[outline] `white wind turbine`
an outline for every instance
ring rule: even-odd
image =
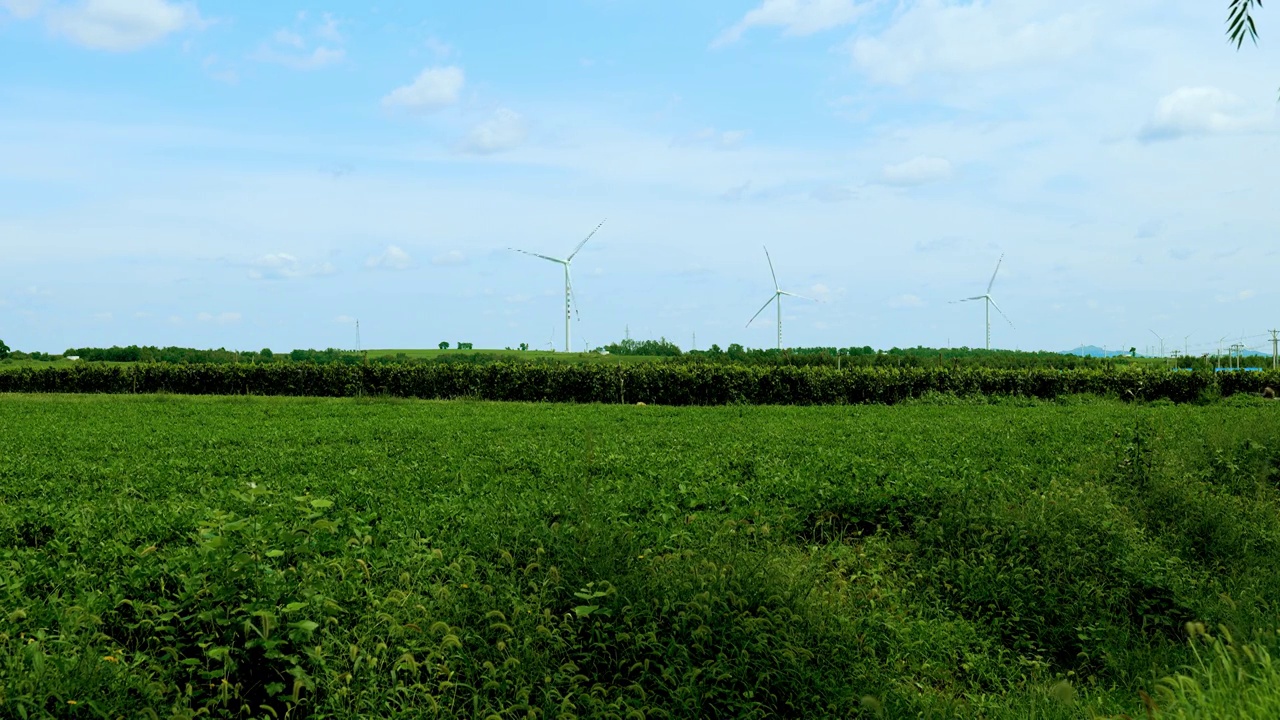
[[[581,241],[565,259],[561,259],[513,248],[508,249],[560,264],[564,269],[565,291],[565,352],[570,352],[570,329],[571,311],[576,313],[576,302],[573,297],[570,273],[570,266],[574,257],[600,228],[604,224],[603,220],[588,236]]]
[[[981,300],[985,301],[986,309],[985,315],[986,319],[985,323],[986,331],[986,349],[990,350],[991,344],[990,315],[990,308],[994,306],[1001,316],[1008,322],[1011,327],[1014,327],[1013,323],[1003,312],[995,301],[991,294],[991,290],[1003,258],[1003,253],[999,259],[985,293],[983,295],[966,298],[952,302],[952,304],[973,301]]]
[[[776,303],[777,317],[777,346],[780,351],[782,348],[782,328],[781,297],[788,296],[818,302],[812,298],[781,290],[777,283],[776,274],[772,265],[771,260],[766,247],[764,249],[769,265],[775,288],[775,292],[748,322],[747,327],[767,308],[770,303]]]

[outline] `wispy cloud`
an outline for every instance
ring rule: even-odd
[[[490,154],[508,151],[520,146],[526,138],[528,133],[523,117],[518,113],[507,108],[499,108],[491,118],[473,128],[464,141],[462,147],[464,152],[476,154]]]
[[[335,268],[328,262],[307,264],[295,256],[287,253],[270,253],[260,256],[251,262],[248,275],[251,279],[260,280],[282,280],[330,274],[335,273]]]
[[[1214,87],[1183,87],[1161,98],[1152,117],[1139,132],[1139,139],[1147,142],[1205,135],[1238,133],[1258,130],[1272,123],[1266,116],[1250,116],[1243,112],[1243,102],[1235,95]]]
[[[712,47],[721,47],[738,41],[746,31],[754,27],[781,27],[785,36],[804,36],[852,23],[861,17],[873,6],[873,2],[857,2],[853,0],[764,0],[761,4],[748,12],[742,19],[724,31],[713,40]]]
[[[950,75],[982,73],[1005,68],[1022,68],[1078,55],[1088,49],[1095,40],[1097,21],[1091,8],[1084,5],[1031,2],[1027,0],[990,0],[963,4],[939,0],[922,0],[909,4],[879,35],[859,35],[848,44],[848,50],[856,66],[877,82],[905,85],[921,75],[936,74]]]
[[[949,161],[943,158],[920,156],[898,164],[887,165],[882,169],[880,180],[885,184],[899,186],[915,186],[943,180],[951,176],[952,172],[952,167]]]
[[[207,312],[202,312],[196,315],[196,321],[203,323],[209,323],[223,325],[227,325],[239,323],[242,319],[242,315],[237,312],[223,312],[215,314]]]
[[[412,266],[412,259],[408,253],[396,245],[389,245],[384,251],[367,259],[365,265],[369,268],[391,270],[406,270]]]
[[[328,13],[324,13],[319,23],[306,24],[307,17],[305,13],[300,13],[294,26],[276,30],[268,41],[264,42],[251,57],[255,60],[278,64],[297,70],[314,70],[338,64],[346,58],[346,51],[342,46],[345,40],[339,30],[339,21]]]
[[[387,108],[402,109],[411,111],[428,112],[437,110],[456,104],[465,82],[465,72],[457,66],[427,67],[410,83],[394,89],[382,99],[382,105]]]
[[[135,51],[154,44],[171,35],[189,29],[198,29],[205,25],[194,3],[179,3],[162,0],[86,0],[72,4],[45,2],[38,0],[6,0],[0,5],[18,19],[41,18],[52,33],[82,47],[117,52]]]

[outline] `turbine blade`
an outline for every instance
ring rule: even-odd
[[[783,291],[779,290],[777,294],[808,300],[815,302],[822,302],[814,298],[793,293],[787,291]]]
[[[515,248],[507,248],[510,250],[518,252],[550,261],[562,264],[566,264],[567,261],[547,256],[523,250]]]
[[[1003,258],[1003,253],[998,260],[997,265],[993,274],[987,288],[987,294],[990,293],[992,288],[1001,263]]]
[[[574,249],[568,256],[567,260],[570,261],[594,235],[603,225],[605,221],[603,219],[602,222],[585,237]]]
[[[773,267],[771,262],[771,258],[768,253],[766,246],[764,249],[768,263],[770,268],[771,274],[775,287],[775,292],[780,291],[776,278],[776,274]]]
[[[976,296],[953,301],[949,301],[949,304],[954,304],[971,301],[980,300],[984,300],[989,296]]]
[[[1008,322],[1010,326],[1016,328],[1010,319],[1003,312],[993,298],[987,297],[988,300],[991,304],[1004,319]]]
[[[778,294],[776,292],[757,312],[748,322],[745,326],[749,326],[768,306],[778,298]]]

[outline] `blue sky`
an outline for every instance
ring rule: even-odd
[[[772,346],[773,310],[743,327],[773,290],[762,247],[768,245],[783,288],[821,300],[783,302],[787,345],[982,346],[982,306],[948,302],[982,293],[999,256],[1005,256],[993,293],[1014,324],[992,321],[994,346],[1062,350],[1084,342],[1145,350],[1160,332],[1168,345],[1204,353],[1225,336],[1270,350],[1261,334],[1280,323],[1280,122],[1280,27],[1259,11],[1260,43],[1237,51],[1225,41],[1225,1],[813,0],[287,3],[144,0],[0,0],[0,339],[29,351],[127,343],[239,348],[354,347],[357,317],[365,347],[430,347],[443,340],[493,347],[563,345],[562,275],[558,267],[505,248],[563,256],[604,218],[608,221],[574,261],[574,347],[665,335],[678,344]]]

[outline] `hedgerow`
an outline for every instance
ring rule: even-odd
[[[761,404],[797,405],[895,403],[936,393],[1053,399],[1081,393],[1125,399],[1191,402],[1210,396],[1260,392],[1264,387],[1280,385],[1278,372],[1182,372],[1129,368],[1076,369],[922,368],[849,368],[656,363],[624,366],[510,363],[498,362],[489,364],[381,364],[355,365],[295,363],[265,364],[180,364],[150,363],[122,366],[88,364],[70,367],[22,368],[0,373],[0,392],[236,394],[339,397],[370,395],[430,399],[468,398],[509,401],[690,405]]]

